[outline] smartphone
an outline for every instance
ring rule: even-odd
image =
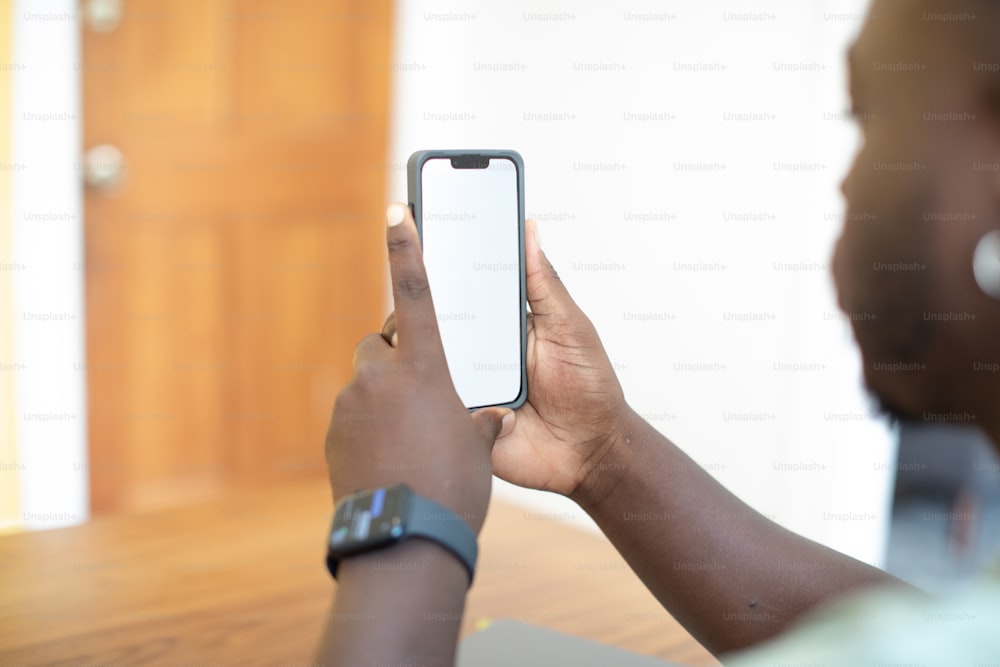
[[[450,374],[460,398],[468,409],[490,406],[520,407],[527,398],[526,345],[526,291],[523,159],[513,150],[427,150],[414,153],[408,161],[408,197],[421,240],[425,266]]]

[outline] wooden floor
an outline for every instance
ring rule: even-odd
[[[332,507],[327,483],[310,483],[237,494],[207,505],[141,516],[101,519],[82,526],[1,537],[0,551],[0,665],[71,664],[78,667],[104,665],[309,665],[336,586],[323,567],[324,542]],[[480,540],[480,562],[463,626],[465,636],[489,618],[513,618],[690,665],[719,664],[662,610],[606,540],[509,505],[495,501]]]

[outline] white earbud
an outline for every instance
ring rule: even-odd
[[[1000,300],[1000,230],[994,230],[985,234],[978,243],[973,258],[973,268],[976,281],[981,290],[990,297]]]

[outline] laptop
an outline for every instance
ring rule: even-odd
[[[677,663],[669,662],[589,640],[508,619],[498,619],[482,630],[466,637],[458,646],[457,667],[557,667],[561,666],[588,667],[683,667]]]

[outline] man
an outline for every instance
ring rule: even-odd
[[[405,206],[393,205],[386,217],[395,311],[381,333],[365,337],[355,350],[355,376],[338,398],[326,446],[334,498],[400,481],[458,515],[478,534],[485,517],[492,473],[515,484],[566,494],[590,514],[661,603],[708,649],[722,655],[783,635],[759,659],[770,665],[810,657],[824,664],[858,664],[878,658],[889,664],[969,664],[1000,656],[1000,582],[984,582],[979,593],[947,602],[930,601],[885,573],[787,531],[744,505],[629,408],[595,329],[573,301],[540,248],[534,225],[528,224],[528,402],[515,413],[494,407],[469,414],[458,399],[447,371],[413,221]],[[864,132],[864,143],[842,188],[849,208],[832,264],[841,307],[847,312],[875,313],[878,317],[852,319],[868,386],[889,414],[905,418],[926,412],[971,412],[994,442],[1000,444],[1000,376],[975,370],[1000,358],[1000,74],[1000,1],[876,0],[850,53],[852,106]],[[320,661],[346,665],[393,663],[452,665],[469,575],[461,560],[433,541],[416,539],[341,560],[332,620],[320,651]],[[656,523],[619,521],[624,512],[653,509],[669,518]],[[720,563],[721,568],[678,572],[669,566],[675,561]],[[943,313],[970,313],[976,317],[948,322]],[[878,588],[882,597],[844,595]],[[377,623],[344,622],[368,613]],[[929,213],[967,213],[961,220]]]

